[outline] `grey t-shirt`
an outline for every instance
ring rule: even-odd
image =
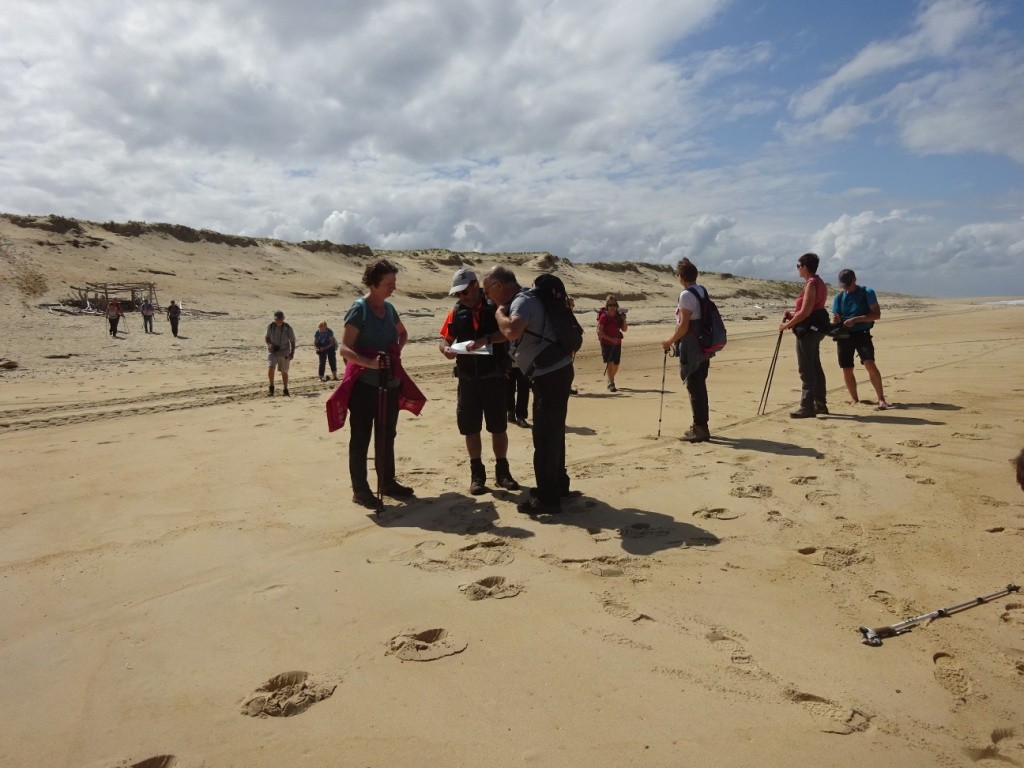
[[[286,355],[290,353],[296,344],[296,337],[290,325],[286,321],[279,328],[275,322],[271,322],[268,326],[267,330],[266,339],[270,344],[279,348],[275,354]]]
[[[512,300],[509,310],[510,317],[520,317],[526,320],[526,326],[522,336],[512,344],[511,353],[517,368],[526,373],[536,357],[552,342],[557,343],[554,331],[547,321],[547,316],[541,301],[523,289]],[[553,365],[534,369],[530,378],[535,378],[572,364],[572,356],[566,355]]]

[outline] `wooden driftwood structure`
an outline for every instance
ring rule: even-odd
[[[89,309],[105,312],[110,299],[118,298],[124,311],[136,311],[144,299],[148,298],[156,310],[162,310],[158,302],[155,282],[96,283],[86,282],[83,288],[71,286],[72,291],[76,291],[78,304],[83,309]]]

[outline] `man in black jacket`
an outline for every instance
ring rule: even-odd
[[[458,301],[448,314],[440,331],[442,339],[438,349],[448,358],[456,361],[455,371],[458,379],[458,390],[456,415],[460,434],[465,436],[471,471],[470,494],[477,495],[486,492],[486,472],[482,459],[481,429],[484,424],[491,435],[495,462],[495,480],[497,485],[508,490],[517,490],[519,486],[512,476],[507,459],[508,438],[505,401],[506,395],[505,373],[508,361],[507,346],[495,319],[495,305],[484,298],[475,273],[467,268],[461,268],[453,277],[449,294],[457,297]]]

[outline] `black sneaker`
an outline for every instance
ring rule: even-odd
[[[817,413],[812,409],[804,409],[802,408],[790,413],[790,417],[796,419],[811,418],[815,418]]]

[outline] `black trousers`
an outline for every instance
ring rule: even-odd
[[[815,401],[824,404],[826,400],[826,379],[820,360],[820,344],[825,335],[820,333],[810,332],[796,338],[796,347],[799,373],[801,381],[801,391],[800,408],[806,410],[814,410]]]
[[[507,383],[506,411],[515,414],[516,418],[525,420],[528,413],[530,395],[529,394],[529,382],[525,375],[520,369],[514,367],[509,371]]]
[[[353,491],[369,490],[367,460],[370,441],[377,431],[378,391],[377,386],[356,382],[349,401],[349,421],[351,429],[349,448],[349,470]],[[386,433],[386,453],[380,479],[382,483],[389,482],[395,478],[395,467],[394,446],[397,429],[399,389],[393,388],[388,390],[387,399],[387,415],[388,429]]]
[[[532,386],[534,395],[532,436],[534,449],[533,461],[536,483],[537,497],[541,503],[550,506],[559,506],[561,496],[569,491],[569,478],[566,471],[565,436],[568,403],[574,377],[574,367],[570,365],[533,379]]]
[[[709,406],[707,388],[707,379],[711,360],[705,360],[686,380],[686,385],[690,401],[694,425],[707,428],[709,421]]]
[[[112,317],[108,318],[109,328],[109,335],[116,336],[120,317]]]
[[[177,337],[178,333],[179,322],[179,318],[175,317],[170,317],[170,323],[173,336]]]
[[[144,327],[144,332],[149,333],[153,333],[153,316],[147,316],[143,315]]]

